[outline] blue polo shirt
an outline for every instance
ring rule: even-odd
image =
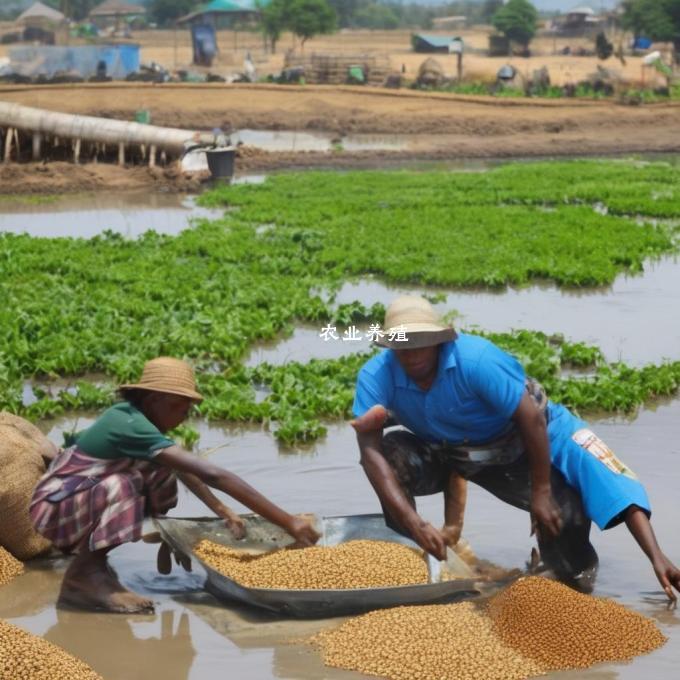
[[[368,361],[360,371],[357,382],[353,411],[356,416],[361,416],[373,406],[379,404],[394,412],[399,422],[423,440],[431,442],[447,442],[453,444],[483,444],[503,434],[507,429],[525,391],[525,374],[522,366],[516,359],[482,337],[460,333],[455,341],[441,344],[436,380],[428,391],[423,390],[407,376],[392,350],[385,350]]]
[[[378,403],[394,413],[400,424],[425,441],[475,445],[486,444],[506,431],[525,391],[525,373],[518,361],[486,339],[476,336],[460,333],[455,341],[441,344],[437,375],[429,391],[422,390],[405,373],[392,350],[385,350],[368,361],[361,369],[357,381],[353,411],[358,418]],[[650,504],[643,486],[629,470],[626,475],[613,470],[600,460],[597,450],[591,452],[579,445],[572,437],[588,425],[561,405],[548,402],[549,425],[547,429],[552,463],[581,495],[587,513],[602,529],[614,526],[621,521],[623,511],[633,503],[650,514]]]

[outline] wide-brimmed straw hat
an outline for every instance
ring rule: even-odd
[[[197,391],[193,368],[184,361],[169,357],[159,357],[145,363],[140,381],[135,384],[128,384],[120,386],[120,390],[140,389],[177,395],[187,397],[196,401],[202,401],[204,397]]]
[[[403,296],[394,300],[386,311],[383,335],[374,341],[376,345],[393,349],[417,349],[436,345],[453,340],[458,336],[452,327],[443,324],[430,303],[425,298],[414,296]]]

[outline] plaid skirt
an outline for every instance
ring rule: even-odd
[[[73,447],[60,452],[35,489],[30,508],[30,515],[36,530],[63,551],[72,552],[83,550],[93,551],[139,540],[142,534],[142,524],[145,517],[163,514],[177,504],[177,482],[173,471],[150,461],[130,458],[102,459],[92,457]]]

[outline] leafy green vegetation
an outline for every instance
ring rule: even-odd
[[[357,372],[371,354],[355,354],[335,360],[312,360],[305,364],[293,362],[280,366],[262,364],[255,368],[233,367],[220,374],[199,373],[199,386],[206,399],[197,411],[208,420],[226,420],[237,423],[262,423],[271,428],[279,441],[288,445],[312,441],[326,434],[324,420],[350,418]],[[565,341],[561,336],[548,336],[542,333],[522,330],[509,333],[482,334],[517,357],[530,375],[542,383],[551,399],[582,413],[595,411],[630,412],[650,399],[675,394],[680,387],[680,361],[654,366],[631,368],[622,363],[606,364],[598,348]],[[56,398],[46,397],[20,411],[29,417],[44,418],[75,410],[99,409],[114,403],[113,387],[96,388],[85,381],[78,381],[75,394],[63,390]],[[197,442],[197,433],[191,427],[183,426],[174,434],[190,448]],[[565,370],[576,366],[587,371],[583,376],[564,374]],[[264,388],[268,395],[259,402],[256,397],[256,391]]]
[[[424,88],[413,82],[412,87],[418,89],[424,89],[463,95],[473,95],[513,98],[536,98],[551,99],[572,98],[601,100],[606,99],[615,99],[624,104],[651,104],[680,99],[680,86],[672,85],[668,90],[644,88],[630,88],[624,91],[612,92],[597,88],[588,82],[583,82],[562,86],[552,85],[545,87],[531,86],[524,89],[519,87],[499,87],[498,82],[462,81],[448,84],[435,88],[428,87]]]
[[[609,284],[620,271],[640,272],[645,259],[675,250],[672,226],[638,223],[627,215],[680,218],[680,169],[663,164],[585,161],[510,165],[482,174],[439,172],[310,173],[273,176],[265,184],[222,187],[201,198],[204,204],[231,207],[222,220],[205,221],[173,238],[150,232],[133,242],[111,233],[92,239],[39,239],[7,233],[0,238],[0,407],[38,419],[84,409],[100,409],[114,400],[114,384],[137,377],[145,360],[160,355],[187,357],[196,365],[204,401],[199,412],[208,419],[264,423],[285,443],[314,440],[325,433],[323,421],[349,416],[356,373],[367,356],[355,355],[340,359],[247,368],[241,362],[255,342],[283,337],[299,323],[347,325],[382,321],[384,306],[335,305],[332,294],[353,275],[377,274],[388,281],[455,286],[500,286],[548,279],[569,287]],[[637,369],[605,363],[598,349],[526,331],[490,337],[519,356],[530,374],[545,383],[550,395],[578,409],[631,410],[647,399],[676,391],[680,377],[680,363]],[[76,382],[55,396],[39,386],[59,376]],[[23,405],[24,382],[33,381],[36,401]],[[92,371],[106,376],[95,384],[85,378]],[[564,375],[563,370],[587,368],[584,375]]]

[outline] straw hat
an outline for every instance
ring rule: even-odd
[[[410,296],[403,296],[394,300],[386,310],[384,336],[374,341],[377,345],[393,349],[416,349],[436,345],[456,339],[457,335],[453,328],[443,324],[430,303],[422,297]]]
[[[203,401],[202,395],[197,392],[194,374],[192,367],[184,361],[169,357],[159,357],[145,363],[140,381],[135,384],[128,384],[120,386],[120,390],[135,389],[141,389],[183,396],[196,401]]]

